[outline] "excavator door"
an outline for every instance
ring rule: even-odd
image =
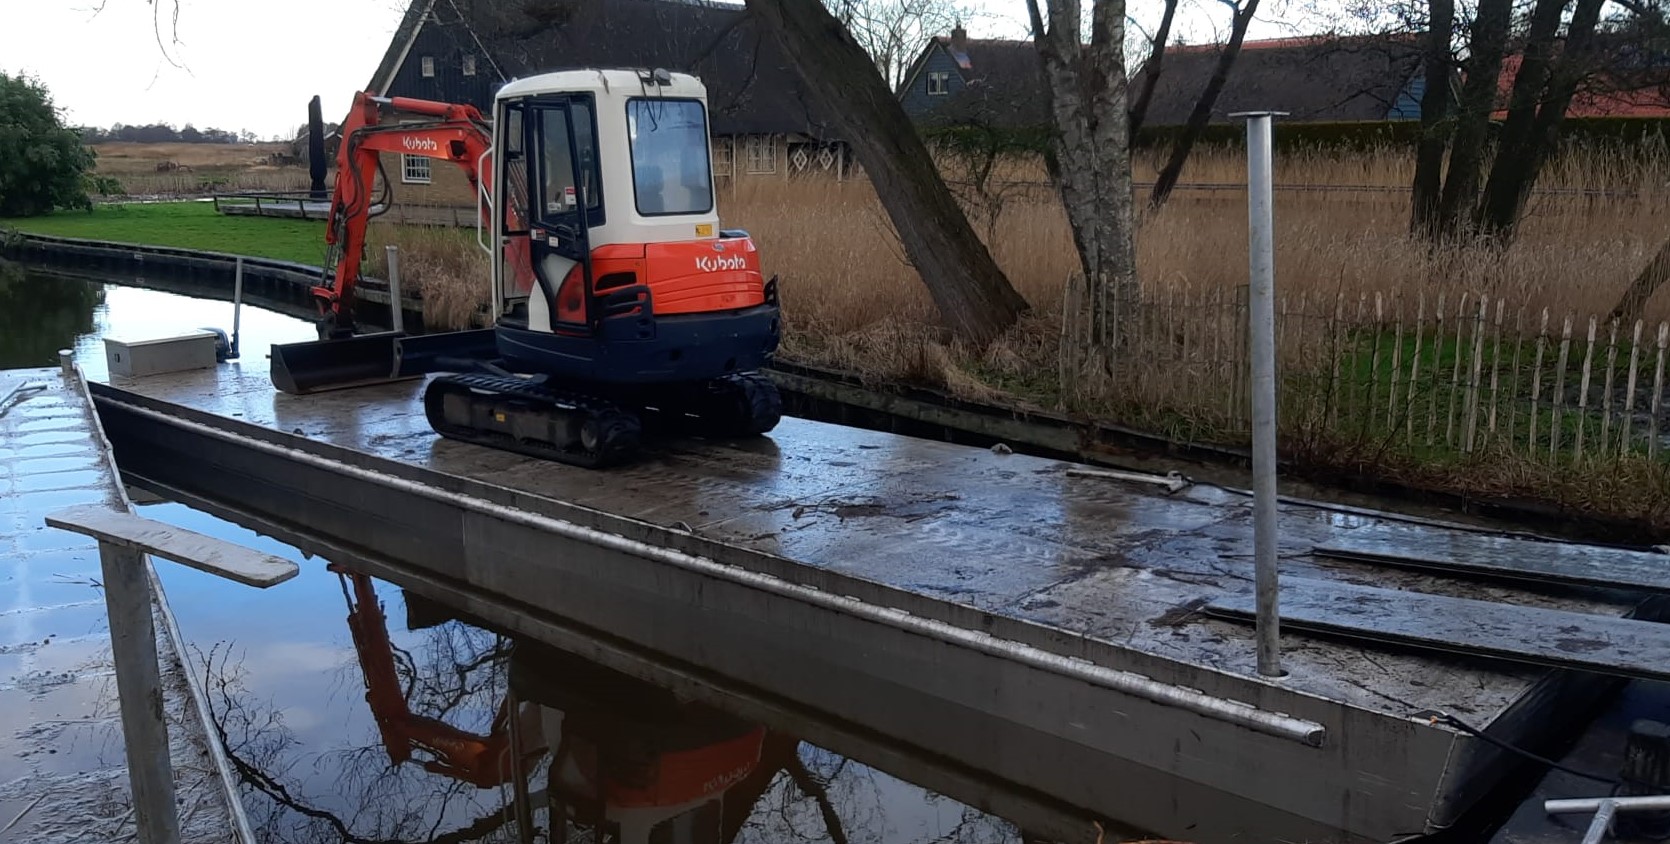
[[[602,224],[606,212],[599,165],[595,105],[590,95],[541,96],[501,103],[501,168],[499,184],[505,185],[498,222],[503,227],[497,239],[500,251],[495,262],[500,318],[511,325],[535,331],[581,334],[589,333],[594,313],[591,256],[591,229]]]

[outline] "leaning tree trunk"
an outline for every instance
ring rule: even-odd
[[[1196,102],[1183,131],[1174,144],[1169,159],[1157,178],[1149,199],[1149,208],[1155,210],[1163,206],[1179,180],[1192,149],[1207,127],[1216,101],[1226,84],[1242,46],[1245,35],[1258,5],[1259,0],[1245,0],[1244,5],[1237,9],[1233,19],[1231,36],[1214,69],[1213,74]]]
[[[1462,92],[1451,149],[1448,175],[1441,195],[1437,230],[1441,239],[1456,239],[1462,236],[1476,206],[1489,133],[1489,125],[1496,98],[1511,16],[1512,0],[1479,0],[1472,33],[1467,79]]]
[[[1129,125],[1128,130],[1131,146],[1135,147],[1137,139],[1151,104],[1161,73],[1170,31],[1180,0],[1165,0],[1165,6],[1161,21],[1155,33],[1151,55],[1145,64],[1139,94],[1129,112]]]
[[[1507,115],[1499,132],[1497,151],[1475,220],[1475,228],[1482,235],[1501,244],[1503,235],[1510,229],[1519,204],[1517,192],[1536,145],[1534,125],[1539,105],[1548,86],[1550,66],[1553,62],[1554,41],[1568,0],[1537,0],[1525,40],[1522,60],[1511,90]]]
[[[1429,27],[1422,50],[1425,78],[1425,87],[1420,105],[1421,134],[1416,155],[1416,165],[1413,183],[1410,231],[1415,235],[1432,239],[1437,234],[1444,154],[1449,140],[1450,75],[1452,70],[1451,39],[1453,35],[1455,11],[1454,0],[1429,0]]]
[[[1063,386],[1071,383],[1093,363],[1105,375],[1123,343],[1121,328],[1137,298],[1126,76],[1123,53],[1125,6],[1123,0],[1095,0],[1089,44],[1080,39],[1081,14],[1078,0],[1048,0],[1050,25],[1046,27],[1037,0],[1027,0],[1037,50],[1045,70],[1050,108],[1056,130],[1052,166],[1081,261],[1083,276],[1079,311],[1068,315],[1062,351]]]
[[[1670,276],[1670,240],[1666,240],[1650,262],[1634,280],[1608,316],[1608,321],[1616,320],[1622,323],[1629,323],[1641,317],[1646,304]]]
[[[1604,0],[1578,0],[1561,53],[1548,75],[1547,91],[1526,133],[1526,139],[1513,162],[1498,161],[1486,191],[1483,230],[1504,244],[1512,242],[1531,190],[1539,177],[1543,165],[1558,145],[1560,130],[1567,111],[1578,86],[1590,69],[1595,30]]]
[[[928,289],[945,322],[961,339],[977,345],[987,344],[1015,322],[1027,306],[982,243],[944,183],[919,134],[867,54],[819,0],[748,0],[747,9],[783,48],[798,78],[852,149],[869,176],[908,257]]]

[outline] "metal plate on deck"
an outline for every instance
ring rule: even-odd
[[[1316,556],[1365,563],[1510,580],[1564,583],[1612,588],[1631,588],[1670,592],[1670,556],[1644,552],[1542,542],[1474,534],[1445,535],[1441,541],[1411,541],[1406,537],[1353,537],[1316,546],[1312,551]]]
[[[1282,578],[1279,614],[1284,628],[1537,665],[1653,679],[1670,679],[1670,625],[1620,618],[1308,579]],[[1210,615],[1250,621],[1256,609],[1252,593],[1216,599],[1206,607]]]

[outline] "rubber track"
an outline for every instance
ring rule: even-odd
[[[441,376],[432,380],[425,391],[424,401],[427,418],[436,432],[447,438],[509,451],[585,468],[601,468],[618,464],[636,455],[640,442],[640,422],[637,416],[608,401],[587,395],[555,390],[521,379],[488,374],[471,373]],[[596,450],[584,450],[576,443],[565,448],[545,443],[523,441],[505,434],[449,424],[442,415],[441,402],[444,392],[467,393],[473,390],[484,391],[570,412],[582,413],[598,425],[604,439]]]

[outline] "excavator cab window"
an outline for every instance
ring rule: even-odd
[[[705,214],[713,209],[711,162],[708,146],[709,140],[705,114],[700,101],[688,99],[639,98],[628,101],[627,112],[636,205],[639,214],[645,216]]]

